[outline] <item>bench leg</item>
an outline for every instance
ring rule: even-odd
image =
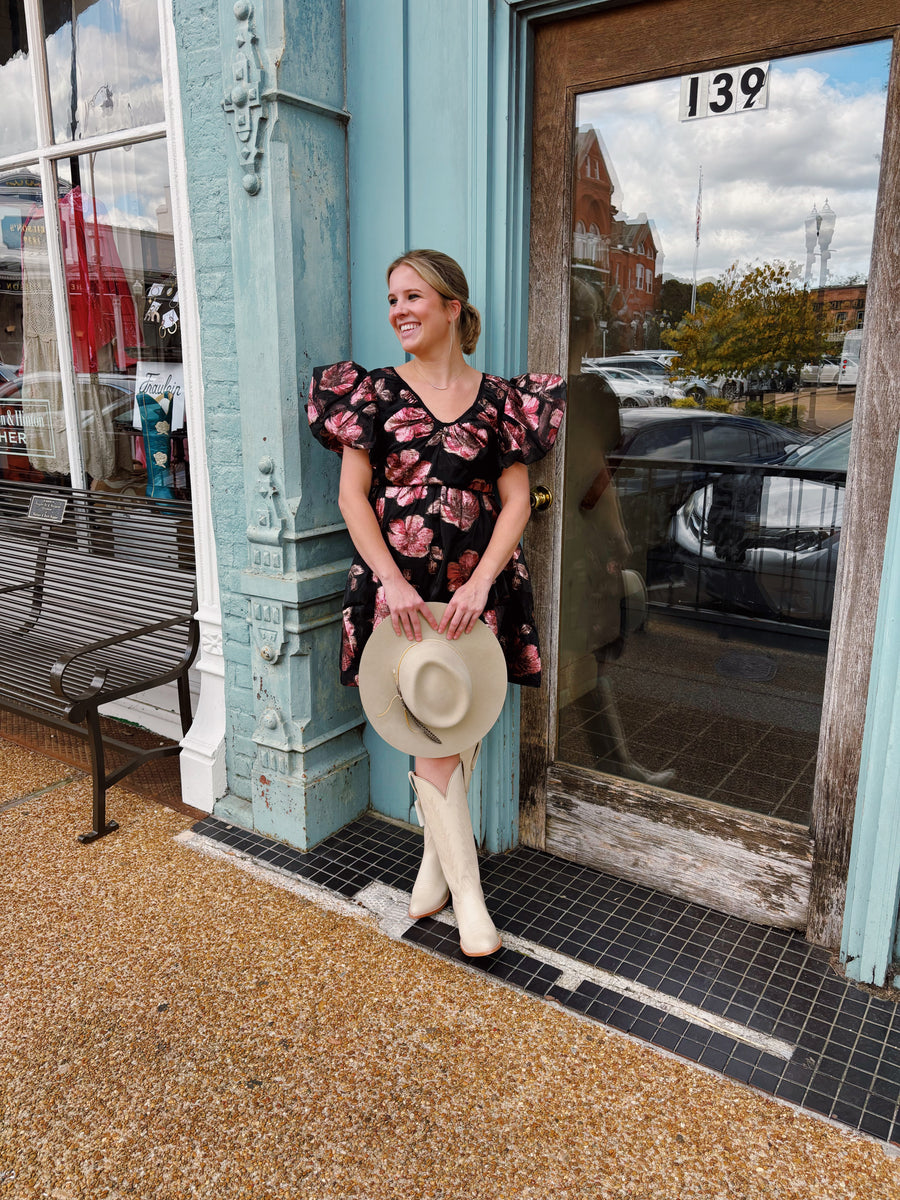
[[[191,702],[190,685],[187,670],[178,676],[177,682],[180,716],[183,735],[187,736],[193,721],[193,715],[191,709]]]
[[[106,821],[106,781],[104,749],[100,727],[99,713],[95,709],[87,715],[88,738],[90,749],[93,785],[93,827],[91,831],[77,837],[82,844],[89,844],[98,838],[119,828],[118,823],[114,821]]]

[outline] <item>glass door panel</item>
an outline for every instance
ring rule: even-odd
[[[575,113],[569,343],[570,404],[567,418],[556,758],[559,762],[803,825],[809,822],[877,190],[890,44],[889,40],[580,94]]]

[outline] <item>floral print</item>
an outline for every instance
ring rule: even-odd
[[[502,471],[514,462],[533,463],[549,451],[555,441],[565,407],[565,383],[556,375],[524,375],[509,381],[485,374],[475,403],[455,422],[440,422],[392,367],[369,372],[352,362],[343,362],[314,370],[307,410],[312,432],[325,447],[340,453],[345,445],[368,450],[373,469],[370,500],[385,539],[404,575],[426,600],[447,601],[470,577],[490,539],[501,507],[496,484]],[[511,682],[538,687],[542,676],[530,578],[519,546],[491,589],[483,618],[501,642]],[[349,573],[344,597],[341,682],[357,686],[360,655],[374,627],[390,615],[380,582],[357,554]]]

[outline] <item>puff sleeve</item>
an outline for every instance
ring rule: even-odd
[[[315,368],[309,390],[307,414],[312,433],[323,446],[340,454],[345,446],[368,450],[375,444],[375,417],[377,410],[377,399],[370,379],[365,369],[353,362],[348,361]]]
[[[529,464],[545,456],[554,445],[564,415],[566,399],[566,385],[563,377],[547,374],[526,374],[510,380],[505,386],[504,406],[500,418],[499,435],[501,467],[505,468],[517,462]]]

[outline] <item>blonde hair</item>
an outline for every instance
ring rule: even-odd
[[[469,288],[464,272],[456,261],[444,253],[428,249],[411,250],[397,258],[387,267],[386,278],[389,284],[391,273],[402,265],[408,266],[416,272],[447,301],[456,300],[460,305],[460,313],[456,325],[461,349],[464,354],[470,354],[474,351],[481,332],[481,320],[479,312],[469,301]]]

